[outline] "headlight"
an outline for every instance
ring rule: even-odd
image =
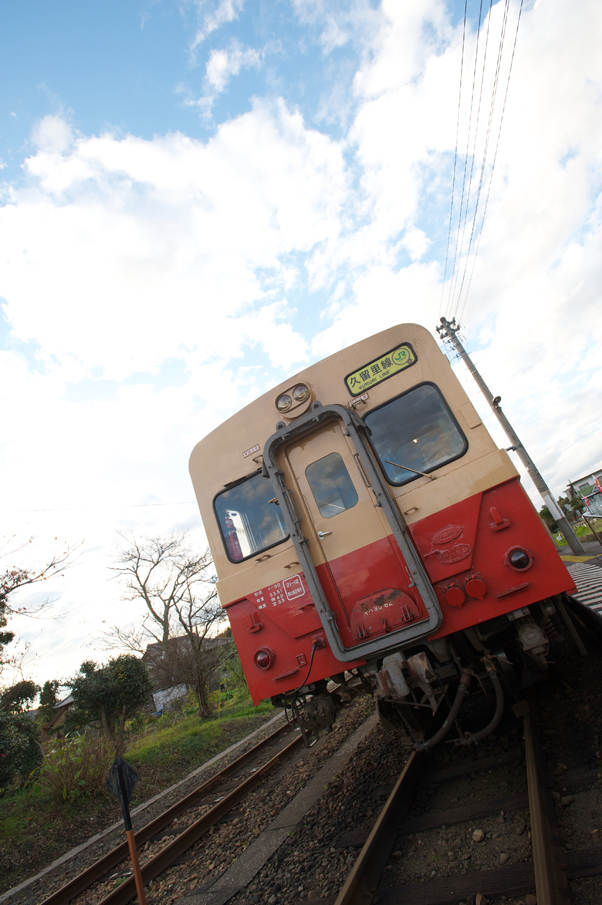
[[[304,384],[299,384],[293,389],[292,394],[294,401],[298,403],[304,402],[309,396],[310,390],[308,386]]]
[[[530,553],[524,549],[519,547],[516,547],[507,552],[507,563],[514,569],[518,571],[525,571],[532,565],[532,557]]]
[[[279,412],[287,412],[292,407],[293,401],[290,395],[284,394],[277,399],[276,406]]]

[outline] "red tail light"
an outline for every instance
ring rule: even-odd
[[[262,649],[257,651],[254,657],[255,664],[259,669],[266,670],[270,668],[274,662],[275,656],[271,650],[267,649]]]

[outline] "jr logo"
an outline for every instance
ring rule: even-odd
[[[398,365],[402,365],[406,363],[409,358],[409,350],[402,348],[395,351],[392,357],[394,362]]]

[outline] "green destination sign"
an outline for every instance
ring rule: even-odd
[[[389,352],[365,365],[345,378],[345,383],[351,395],[356,396],[363,394],[366,390],[416,363],[417,357],[410,344],[405,343],[396,347]]]

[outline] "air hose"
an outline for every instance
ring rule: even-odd
[[[470,673],[466,672],[462,672],[455,698],[449,713],[439,730],[429,739],[412,747],[418,752],[425,752],[433,748],[447,735],[456,719],[466,696],[467,696],[471,677]]]

